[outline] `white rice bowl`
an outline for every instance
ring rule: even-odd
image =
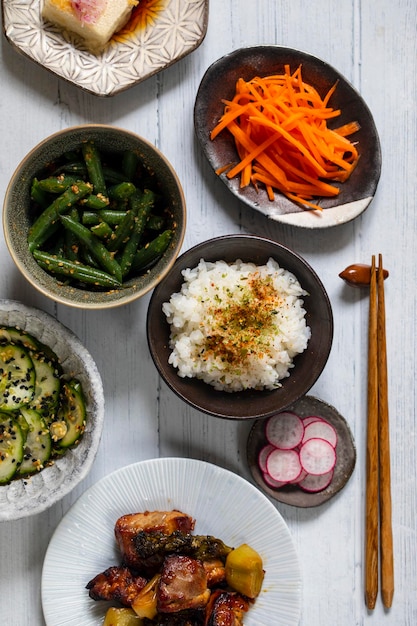
[[[275,389],[281,386],[280,381],[290,375],[294,357],[306,349],[311,333],[305,319],[306,312],[303,306],[303,297],[308,295],[292,273],[280,267],[271,257],[266,264],[261,266],[239,260],[229,264],[224,261],[207,262],[202,258],[196,268],[182,270],[184,280],[180,292],[173,294],[168,302],[163,303],[162,309],[170,326],[170,349],[169,363],[178,370],[178,375],[183,378],[198,378],[211,385],[217,390],[231,392],[249,389]]]

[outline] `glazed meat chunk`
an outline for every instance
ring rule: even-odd
[[[201,561],[182,555],[172,555],[165,558],[163,565],[157,593],[157,608],[159,613],[172,613],[185,610],[203,608],[207,605],[210,595],[210,591],[207,586],[207,579],[206,572]]]
[[[142,559],[138,557],[134,542],[135,537],[140,531],[159,532],[169,535],[176,531],[180,531],[184,533],[189,533],[194,529],[195,521],[192,517],[179,511],[174,510],[172,511],[158,511],[130,514],[120,517],[115,524],[115,537],[123,558],[123,563],[129,567],[139,570],[151,570],[156,568],[161,564],[157,558],[155,563],[152,559]]]
[[[205,626],[243,626],[243,619],[245,614],[249,609],[249,604],[248,600],[239,594],[234,592],[220,590],[216,590],[212,594],[206,610],[206,617]]]
[[[106,600],[117,601],[125,606],[130,607],[134,599],[141,590],[147,583],[147,579],[140,576],[136,576],[126,567],[112,566],[96,576],[88,583],[86,587],[89,591],[89,596],[94,600]]]

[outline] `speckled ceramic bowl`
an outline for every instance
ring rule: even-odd
[[[311,266],[295,252],[274,241],[251,235],[227,235],[202,242],[181,255],[176,262],[173,268],[152,294],[147,317],[147,334],[150,351],[156,366],[168,386],[182,399],[195,408],[214,416],[231,419],[251,419],[267,417],[283,409],[307,393],[320,375],[328,359],[333,339],[333,319],[331,305],[323,284]],[[281,267],[293,273],[309,295],[303,297],[306,321],[311,330],[311,337],[305,351],[295,357],[290,376],[281,380],[282,386],[272,391],[248,390],[230,393],[216,390],[210,385],[195,378],[181,378],[169,361],[171,350],[169,343],[170,328],[161,305],[169,300],[172,294],[180,291],[183,280],[182,270],[196,267],[201,259],[212,262],[222,260],[231,263],[238,259],[260,265],[265,264],[271,256]]]
[[[158,284],[175,262],[181,247],[185,231],[186,217],[185,199],[180,182],[170,163],[158,149],[146,140],[129,131],[106,125],[83,125],[62,130],[48,137],[31,150],[18,166],[12,177],[5,195],[3,214],[3,226],[6,243],[15,264],[28,281],[44,295],[58,302],[75,307],[86,309],[104,309],[129,303],[144,295]],[[126,281],[122,288],[100,291],[77,288],[57,279],[41,269],[28,249],[27,238],[30,225],[30,189],[33,178],[45,172],[45,168],[52,162],[64,154],[77,148],[86,140],[93,140],[101,152],[121,156],[124,150],[133,150],[138,154],[142,165],[153,177],[154,190],[164,199],[164,203],[170,215],[167,227],[174,229],[174,235],[168,248],[155,265],[141,275]]]
[[[16,479],[5,485],[0,485],[0,521],[10,521],[40,513],[59,501],[73,490],[87,475],[90,470],[96,455],[101,437],[104,415],[104,396],[101,378],[96,365],[90,354],[73,333],[54,318],[45,312],[11,300],[0,300],[0,326],[17,327],[26,332],[52,349],[59,358],[64,374],[78,379],[81,384],[86,403],[86,424],[85,431],[78,445],[67,450],[65,454],[50,466],[43,469],[29,478]]]

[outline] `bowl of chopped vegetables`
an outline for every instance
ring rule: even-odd
[[[56,301],[73,307],[95,309],[114,307],[129,303],[150,291],[171,268],[180,250],[185,232],[186,212],[184,196],[180,182],[173,168],[164,155],[147,140],[129,131],[112,126],[91,124],[64,129],[46,138],[30,151],[16,169],[9,183],[4,200],[3,225],[6,243],[15,264],[28,281],[42,293]]]
[[[151,295],[147,317],[147,337],[152,358],[164,381],[180,398],[198,410],[217,417],[231,419],[255,419],[268,417],[304,396],[321,374],[329,356],[333,337],[333,319],[331,305],[325,288],[312,267],[298,254],[275,241],[253,235],[239,234],[222,236],[205,241],[184,252],[177,260],[173,268]]]
[[[0,369],[4,374],[0,386],[0,521],[14,520],[42,512],[63,498],[86,477],[96,456],[101,436],[104,414],[104,396],[101,378],[96,365],[90,354],[75,335],[52,316],[43,311],[12,300],[0,300]]]
[[[194,110],[195,133],[204,153],[217,176],[237,198],[250,207],[281,223],[307,228],[326,228],[348,222],[362,213],[373,200],[381,172],[381,150],[378,134],[371,112],[359,93],[340,72],[324,61],[306,52],[272,44],[238,49],[218,59],[205,72],[197,93]]]

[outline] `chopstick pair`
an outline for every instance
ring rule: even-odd
[[[391,510],[391,495],[390,452],[388,402],[387,358],[386,349],[385,308],[384,281],[382,257],[379,253],[377,269],[374,255],[372,256],[369,311],[368,385],[368,412],[366,464],[367,473],[366,498],[366,532],[365,597],[367,608],[374,609],[378,593],[378,563],[381,558],[381,593],[384,606],[388,608],[392,605],[394,590],[393,546]]]

